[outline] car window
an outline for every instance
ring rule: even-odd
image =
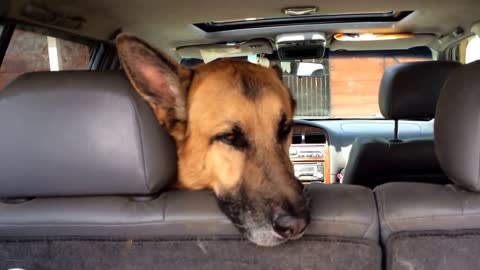
[[[383,118],[380,112],[378,101],[378,97],[381,79],[385,70],[398,63],[433,60],[431,52],[428,48],[418,48],[413,50],[399,51],[395,50],[389,51],[383,51],[331,52],[327,58],[311,61],[281,63],[284,80],[291,90],[297,102],[296,118]]]
[[[468,42],[466,46],[465,53],[465,63],[470,63],[480,59],[480,37],[476,36],[473,37],[468,39]]]
[[[380,112],[378,98],[381,80],[385,70],[394,65],[400,63],[432,60],[431,54],[423,53],[409,55],[400,53],[396,51],[386,52],[381,54],[371,53],[342,53],[332,54],[329,59],[330,73],[329,93],[331,98],[329,112],[329,117],[334,118],[383,118]]]
[[[4,88],[8,83],[20,75],[27,72],[38,71],[80,70],[89,68],[91,49],[88,45],[50,36],[49,35],[16,28],[10,41],[4,58],[0,68],[0,90]]]
[[[259,57],[254,55],[247,57],[236,57],[236,58],[267,66],[280,66],[283,76],[283,80],[290,89],[296,101],[296,108],[295,117],[303,119],[348,118],[383,118],[380,112],[378,101],[378,97],[381,79],[385,70],[398,63],[424,61],[432,60],[432,51],[426,47],[419,47],[406,50],[360,51],[339,51],[329,52],[323,59],[305,60],[283,62],[273,56],[267,61],[265,56]],[[185,58],[180,62],[191,67],[203,63],[203,59]]]

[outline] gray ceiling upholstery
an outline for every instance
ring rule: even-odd
[[[107,39],[111,37],[115,30],[119,29],[139,35],[163,50],[167,50],[181,46],[196,44],[201,44],[257,37],[271,37],[278,33],[310,30],[325,31],[330,33],[339,32],[363,32],[367,31],[384,32],[409,32],[433,34],[437,36],[449,33],[459,26],[463,27],[468,35],[472,24],[480,18],[480,2],[475,0],[441,1],[431,0],[422,1],[406,0],[385,1],[379,0],[359,1],[355,0],[321,1],[308,0],[300,2],[293,0],[280,0],[262,1],[250,0],[234,1],[206,0],[201,2],[193,0],[161,1],[144,0],[119,2],[115,0],[69,0],[43,0],[42,3],[54,10],[74,16],[80,16],[86,19],[86,23],[82,29],[73,32],[96,38]],[[306,26],[267,28],[261,28],[252,30],[230,31],[207,34],[191,24],[210,21],[239,19],[251,17],[276,17],[283,16],[282,7],[300,6],[317,6],[320,14],[413,10],[416,11],[398,23],[365,23],[331,24],[316,26]],[[30,0],[6,0],[10,2],[9,17],[25,20],[21,13],[21,8]],[[345,42],[344,46],[363,48],[366,44]],[[447,46],[448,41],[441,44],[432,44],[433,47]],[[336,47],[343,46],[340,42]],[[419,41],[411,41],[415,44]]]

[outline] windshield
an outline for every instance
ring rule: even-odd
[[[259,63],[263,65],[277,65],[281,67],[284,81],[292,92],[297,104],[295,118],[306,119],[351,118],[366,118],[371,119],[382,118],[378,103],[378,96],[381,79],[385,70],[391,66],[398,63],[433,60],[430,49],[423,47],[406,50],[362,51],[341,51],[329,52],[325,58],[320,59],[284,62],[274,58],[252,56],[241,58],[254,63]],[[185,64],[193,59],[184,59]]]

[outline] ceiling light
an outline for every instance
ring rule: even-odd
[[[293,16],[299,16],[312,15],[312,14],[317,12],[317,7],[312,6],[310,7],[292,7],[284,8],[283,11],[286,15]]]

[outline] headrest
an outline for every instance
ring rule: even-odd
[[[435,108],[438,97],[450,72],[461,65],[459,63],[446,61],[428,61],[426,62],[417,62],[396,64],[385,71],[381,83],[379,95],[379,100],[380,110],[383,116],[388,119],[432,119],[435,114]]]
[[[472,191],[480,191],[480,179],[479,175],[480,169],[480,62],[476,62],[464,66],[453,72],[446,84],[445,88],[439,97],[434,127],[435,145],[437,156],[442,167],[448,177],[457,184]]]
[[[148,194],[158,191],[176,176],[176,152],[174,142],[157,122],[150,108],[132,89],[123,73],[112,72],[68,71],[66,72],[38,72],[23,75],[6,87],[0,94],[0,197],[27,197],[89,195]]]

